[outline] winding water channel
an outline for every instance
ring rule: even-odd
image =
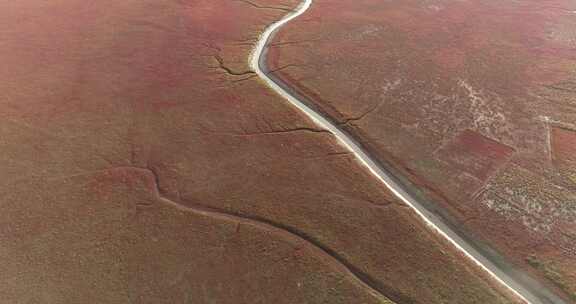
[[[398,198],[414,210],[417,215],[433,230],[446,240],[495,280],[527,304],[567,304],[566,302],[536,281],[509,267],[492,256],[488,256],[480,247],[457,231],[457,227],[448,223],[438,213],[433,211],[436,207],[433,203],[420,198],[396,176],[383,166],[378,160],[371,156],[353,136],[339,127],[333,120],[317,111],[313,103],[293,90],[287,83],[270,73],[266,64],[267,46],[274,35],[281,27],[304,13],[312,6],[313,0],[304,0],[295,10],[287,14],[280,20],[270,25],[261,35],[255,47],[250,60],[251,67],[264,82],[271,88],[304,113],[320,127],[331,132],[343,146],[353,153],[357,160],[361,163]]]

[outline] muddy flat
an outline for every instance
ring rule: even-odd
[[[463,303],[518,303],[516,298],[427,225],[409,206],[383,185],[327,130],[322,128],[267,85],[249,63],[250,54],[266,28],[297,8],[301,1],[275,0],[96,1],[63,0],[55,1],[20,0],[0,3],[0,208],[0,297],[8,303],[231,303]],[[304,14],[286,25],[273,39],[268,58],[296,88],[314,86],[321,98],[314,101],[335,100],[335,110],[350,100],[339,94],[352,83],[341,77],[358,64],[342,60],[323,73],[331,81],[321,84],[320,78],[302,76],[311,61],[324,69],[322,58],[329,61],[358,47],[353,29],[358,23],[365,27],[385,19],[363,20],[377,13],[370,1],[319,1]],[[507,168],[518,168],[552,183],[517,161],[519,147],[469,127],[445,142],[435,155],[454,170],[470,170],[470,178],[489,180],[478,198],[490,195],[506,180]],[[574,161],[571,155],[572,130],[567,120],[547,113],[554,166],[568,177]],[[465,221],[468,228],[485,225],[502,232],[502,215],[487,207],[485,212]],[[371,39],[375,46],[363,45],[364,55],[385,60],[386,39]],[[501,247],[501,240],[479,230],[479,236],[513,259],[517,248]],[[543,263],[539,254],[557,254],[557,250],[539,250],[530,261],[535,274],[542,274],[542,267],[559,267]],[[381,77],[365,72],[365,85],[382,85]],[[338,28],[335,21],[345,12],[348,29]],[[469,210],[446,199],[446,210]],[[511,219],[510,237],[524,231]],[[383,137],[369,139],[379,153]],[[373,28],[363,30],[363,38],[381,32]],[[407,15],[399,3],[390,14]],[[462,154],[479,164],[471,170]],[[337,46],[326,56],[327,42]],[[466,186],[446,179],[457,190]],[[559,254],[550,262],[569,261]],[[568,238],[571,226],[560,225]],[[346,39],[332,41],[335,32]],[[368,106],[369,98],[354,100]],[[392,138],[387,147],[401,144]],[[532,242],[531,234],[518,240]],[[283,67],[294,62],[303,67]],[[378,128],[367,128],[359,137]],[[348,55],[348,60],[367,59]],[[361,123],[349,120],[351,128]],[[387,91],[396,90],[392,82]]]

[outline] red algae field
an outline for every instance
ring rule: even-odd
[[[429,228],[404,204],[378,182],[326,130],[320,129],[259,80],[247,60],[262,30],[298,6],[297,0],[199,0],[55,1],[23,0],[0,2],[0,207],[0,303],[192,303],[196,304],[317,303],[410,304],[414,303],[511,304],[517,301]],[[504,25],[483,17],[475,21],[465,14],[488,14],[492,7],[461,1],[443,13],[444,4],[428,1],[430,9],[412,1],[319,1],[310,12],[278,34],[269,58],[300,87],[323,96],[317,101],[329,111],[346,114],[347,124],[386,155],[452,200],[445,201],[467,219],[467,226],[503,249],[535,248],[528,261],[538,273],[562,279],[568,292],[575,281],[569,277],[573,215],[568,205],[574,180],[571,81],[564,67],[572,61],[563,46],[572,36],[570,19],[554,19],[527,4]],[[540,202],[542,194],[558,198],[559,215],[549,210],[549,203],[539,203],[543,210],[501,207],[515,202],[523,194],[526,202]],[[554,47],[546,48],[530,34],[540,23],[551,22],[544,34]],[[506,246],[485,225],[500,233],[506,221],[515,240]],[[522,35],[514,34],[515,24],[526,19],[524,11],[538,17]],[[454,24],[463,32],[437,31],[444,24]],[[451,79],[452,72],[469,69],[474,72]],[[534,180],[542,181],[546,188],[534,188]],[[467,45],[451,43],[452,39],[465,39]],[[512,57],[508,48],[523,50]],[[550,4],[550,14],[562,14]],[[549,222],[538,221],[546,211]],[[531,57],[545,60],[525,64]],[[522,191],[507,191],[516,184]]]

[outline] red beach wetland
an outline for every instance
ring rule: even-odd
[[[297,1],[101,1],[89,3],[73,0],[50,2],[26,0],[0,3],[2,79],[0,105],[1,180],[0,253],[0,295],[10,303],[38,302],[49,303],[372,303],[512,303],[505,294],[423,225],[418,218],[383,188],[324,130],[319,129],[256,78],[247,60],[259,33],[297,5]]]
[[[202,0],[54,1],[20,0],[0,2],[0,211],[0,297],[7,303],[188,303],[201,304],[310,303],[417,304],[440,303],[477,304],[514,304],[518,299],[429,226],[412,209],[378,181],[331,133],[319,126],[270,87],[250,65],[249,58],[264,29],[298,8],[298,0]],[[285,25],[270,43],[269,68],[341,124],[378,158],[391,164],[438,204],[459,226],[568,299],[576,290],[574,251],[576,209],[574,168],[575,130],[573,54],[575,22],[568,1],[433,1],[319,0],[302,15]]]

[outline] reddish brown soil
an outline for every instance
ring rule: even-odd
[[[329,134],[319,129],[258,81],[245,64],[254,39],[264,27],[287,12],[297,1],[258,1],[269,8],[257,8],[245,1],[219,0],[163,1],[159,0],[98,1],[62,0],[56,1],[21,0],[0,2],[0,78],[0,206],[0,297],[7,303],[231,303],[235,304],[274,303],[510,303],[499,289],[422,224],[410,209],[398,202],[342,149]]]
[[[551,130],[551,151],[555,164],[559,170],[565,170],[565,172],[572,180],[576,182],[576,130],[567,129],[558,127],[553,127]]]
[[[390,163],[447,210],[457,225],[464,226],[474,238],[490,244],[516,264],[526,269],[569,297],[576,299],[576,255],[574,223],[576,219],[576,190],[573,136],[576,129],[576,19],[574,2],[565,0],[487,1],[408,0],[404,1],[359,0],[355,1],[318,0],[306,16],[285,27],[276,37],[269,59],[270,69],[283,68],[276,74],[312,100],[324,111],[339,121],[362,141],[377,157]]]
[[[448,163],[455,168],[472,176],[480,180],[484,181],[490,176],[510,158],[514,151],[513,149],[496,141],[490,139],[474,131],[468,130],[464,130],[438,151],[437,158]]]

